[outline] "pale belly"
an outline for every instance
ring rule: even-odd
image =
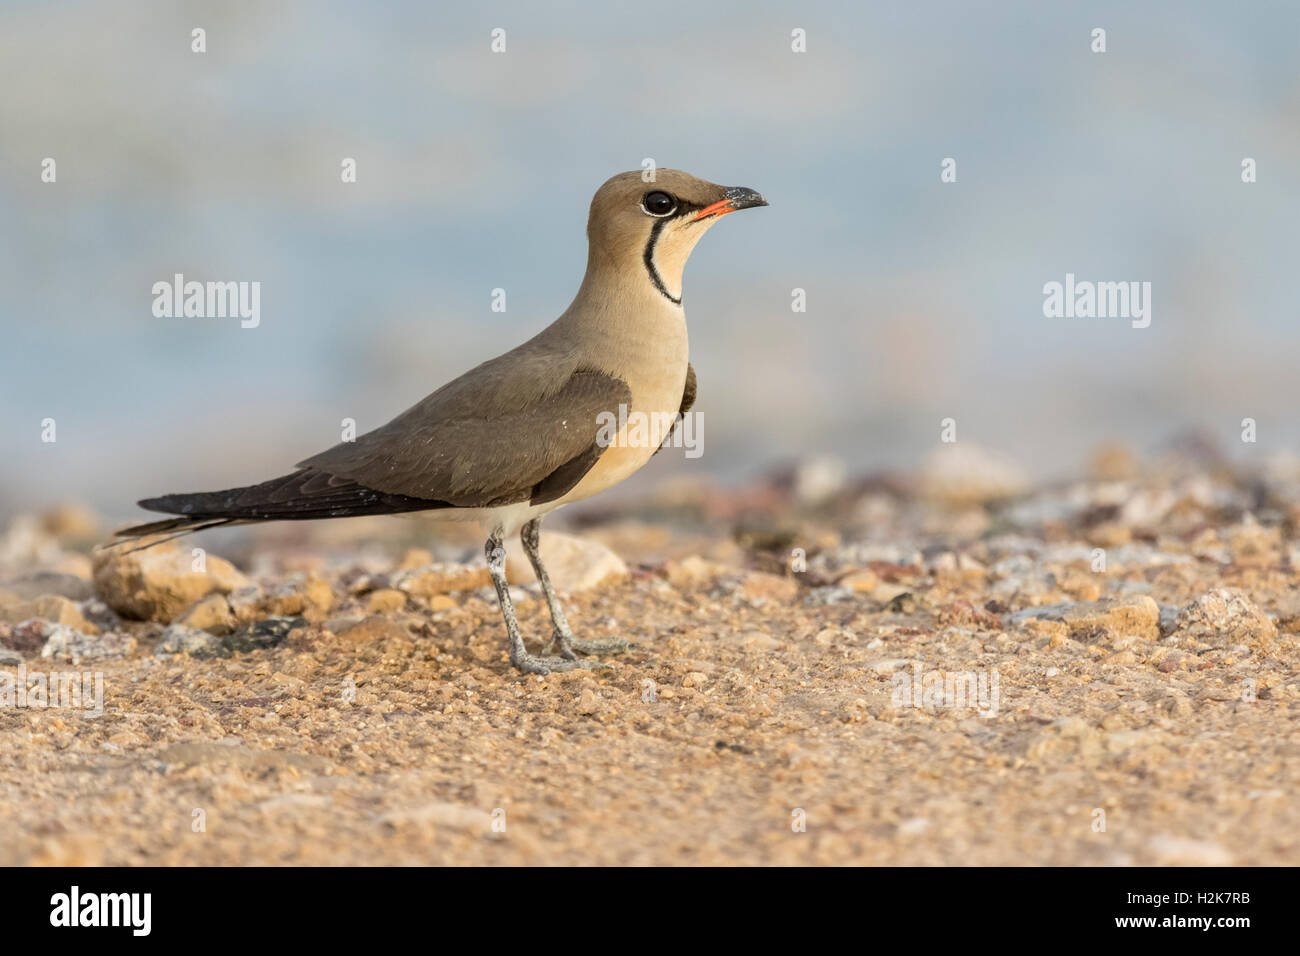
[[[640,447],[611,447],[606,451],[592,468],[574,488],[558,501],[562,504],[584,499],[600,492],[624,480],[648,462],[655,449]]]
[[[557,505],[585,499],[623,481],[647,463],[668,435],[681,405],[686,375],[686,364],[683,360],[680,374],[666,373],[651,387],[633,385],[633,402],[628,411],[626,423],[621,422],[615,437],[591,469],[568,493],[558,500]]]

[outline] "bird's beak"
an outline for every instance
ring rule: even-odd
[[[737,210],[768,205],[767,201],[756,191],[747,187],[728,187],[724,194],[724,198],[701,209],[691,221],[697,221],[714,216],[721,216]]]

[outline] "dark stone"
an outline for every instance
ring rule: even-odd
[[[292,630],[309,626],[307,621],[300,617],[275,617],[253,623],[222,639],[223,649],[229,653],[245,653],[272,648],[282,643]]]

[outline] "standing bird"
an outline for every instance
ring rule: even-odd
[[[302,461],[293,473],[255,485],[214,492],[172,494],[140,501],[141,508],[179,516],[118,531],[127,538],[164,533],[182,533],[231,524],[429,511],[449,518],[480,520],[487,535],[485,550],[509,639],[511,662],[520,670],[541,674],[590,665],[575,654],[617,652],[632,646],[623,640],[585,641],[573,635],[538,552],[541,517],[563,505],[592,496],[630,476],[653,456],[667,436],[660,430],[631,427],[637,422],[674,422],[691,408],[697,393],[682,302],[682,269],[699,238],[724,214],[768,203],[752,188],[722,187],[676,170],[660,170],[649,184],[638,171],[618,174],[602,185],[591,202],[587,229],[589,249],[586,273],[572,305],[556,320],[526,343],[465,373],[377,429]],[[559,656],[532,656],[522,642],[506,581],[503,538],[517,530],[549,606]]]

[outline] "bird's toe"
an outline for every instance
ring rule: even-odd
[[[597,668],[610,666],[601,663],[561,657],[526,655],[513,661],[514,666],[526,673],[533,673],[544,675],[554,672],[560,672],[583,668]]]
[[[637,645],[621,638],[612,638],[592,640],[587,640],[574,637],[569,640],[568,645],[574,651],[586,654],[615,654],[622,653],[637,646]]]

